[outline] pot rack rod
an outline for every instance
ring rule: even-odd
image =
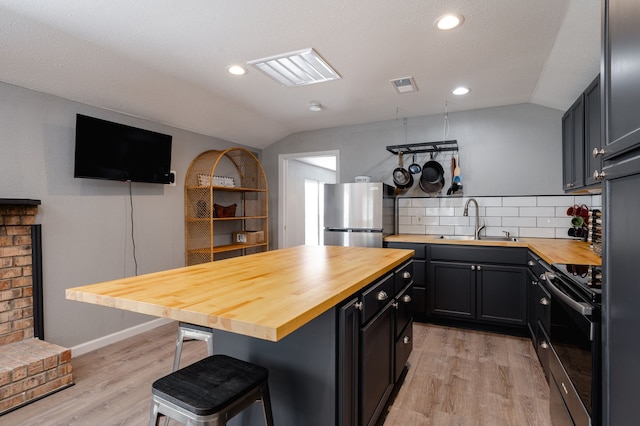
[[[425,142],[417,143],[386,146],[386,150],[395,155],[397,155],[402,152],[403,154],[432,153],[454,151],[458,152],[458,147],[457,140],[444,140],[446,141],[430,142]]]

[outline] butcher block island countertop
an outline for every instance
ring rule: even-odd
[[[172,319],[271,341],[278,341],[301,327],[412,257],[413,250],[326,246],[298,246],[132,277],[67,289],[65,298],[74,300]]]
[[[548,263],[555,264],[601,265],[602,259],[592,251],[588,243],[583,241],[567,239],[537,238],[518,238],[518,241],[474,240],[456,240],[442,239],[437,235],[398,234],[384,238],[385,242],[409,243],[442,244],[472,245],[481,246],[527,247]]]

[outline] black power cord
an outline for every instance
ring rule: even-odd
[[[130,208],[131,231],[131,235],[133,255],[135,275],[136,277],[138,274],[138,266],[136,254],[136,247],[134,233],[134,210],[132,192],[132,182],[128,180],[129,184]]]

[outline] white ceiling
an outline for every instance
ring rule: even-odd
[[[360,123],[442,113],[447,102],[449,112],[529,102],[565,110],[599,71],[600,47],[600,0],[183,0],[0,0],[0,77],[2,81],[261,149],[294,132]],[[225,66],[313,46],[342,76],[340,80],[300,87],[284,87],[252,68],[246,76],[236,77],[226,74]],[[437,31],[432,22],[443,13],[452,11],[465,15],[464,26],[448,32]],[[388,80],[413,75],[419,92],[398,94]],[[457,85],[467,85],[473,90],[469,95],[454,98],[449,92]],[[320,101],[325,107],[320,113],[307,110],[308,101]]]

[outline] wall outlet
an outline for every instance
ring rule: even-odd
[[[416,224],[422,225],[423,223],[424,225],[424,216],[416,216]]]
[[[172,176],[172,182],[167,185],[171,186],[176,186],[176,182],[177,178],[176,172],[175,170],[171,170],[170,173]]]

